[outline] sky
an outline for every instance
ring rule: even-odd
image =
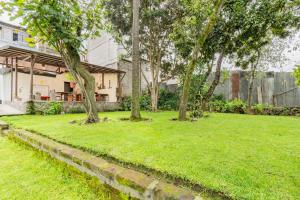
[[[300,31],[294,35],[292,38],[286,39],[286,41],[288,45],[288,47],[286,47],[283,54],[286,59],[286,61],[280,64],[283,66],[279,66],[279,64],[275,64],[278,66],[270,67],[269,66],[268,71],[285,71],[292,72],[296,65],[300,65]],[[13,21],[11,21],[7,13],[2,13],[4,14],[0,15],[0,21],[4,21],[4,22],[13,24],[14,25],[20,25],[21,19]],[[231,64],[226,64],[225,67],[228,68],[232,69]]]

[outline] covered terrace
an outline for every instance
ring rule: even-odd
[[[51,95],[48,88],[48,95],[40,95],[37,91],[38,84],[34,84],[34,76],[40,76],[55,77],[68,72],[68,70],[63,60],[59,55],[46,53],[33,49],[8,45],[6,46],[0,47],[0,56],[4,62],[0,62],[10,73],[11,78],[10,87],[10,101],[18,100],[18,88],[19,84],[23,84],[21,80],[18,77],[19,73],[28,74],[26,79],[30,78],[28,92],[28,100],[51,100],[74,101],[81,101],[85,97],[81,95],[80,91],[76,93],[72,90],[66,92],[66,86],[72,88],[72,86],[77,83],[71,83],[71,85],[64,85],[63,91],[52,91]],[[98,82],[101,82],[95,88],[99,90],[95,92],[95,97],[97,101],[105,100],[106,92],[101,92],[108,88],[117,90],[115,92],[117,98],[121,97],[121,81],[125,74],[125,72],[119,70],[96,65],[85,62],[80,62],[90,73],[99,75]],[[117,84],[114,88],[110,86],[110,81],[108,87],[105,87],[105,81],[104,74],[113,74],[117,75]]]

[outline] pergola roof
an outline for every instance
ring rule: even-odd
[[[13,58],[18,58],[25,61],[30,61],[31,59],[31,55],[35,55],[36,56],[35,63],[43,64],[45,65],[49,65],[62,68],[67,68],[63,60],[60,56],[52,54],[41,52],[37,50],[25,47],[22,47],[22,48],[10,45],[8,45],[0,47],[0,57]],[[92,64],[85,62],[81,62],[81,63],[89,72],[94,73],[126,73],[123,71],[109,68],[97,65]]]

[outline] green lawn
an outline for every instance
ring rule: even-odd
[[[77,171],[53,159],[22,144],[16,143],[6,138],[0,136],[0,200],[43,200],[47,199],[56,200],[75,200],[79,199],[86,200],[93,200],[97,199],[101,200],[120,199],[121,197],[99,184],[97,184],[97,180],[83,175]]]
[[[18,127],[38,132],[62,142],[114,157],[121,161],[125,161],[170,174],[217,191],[221,191],[234,198],[241,199],[300,199],[300,118],[239,115],[229,114],[212,114],[208,117],[197,122],[177,122],[169,120],[178,114],[174,112],[165,112],[156,114],[150,113],[143,113],[143,117],[151,117],[152,121],[138,122],[120,121],[119,118],[130,116],[125,112],[118,112],[114,113],[101,113],[101,117],[109,117],[112,121],[93,125],[87,125],[69,124],[72,119],[83,119],[86,115],[38,116],[30,116],[8,117],[2,118]]]

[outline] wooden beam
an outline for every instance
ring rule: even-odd
[[[15,99],[18,99],[18,59],[16,56],[15,60],[14,65],[15,63]]]
[[[105,89],[104,75],[104,73],[102,73],[102,85],[101,89]]]
[[[31,61],[30,74],[30,98],[29,96],[30,100],[34,100],[33,89],[33,79],[34,71],[34,67],[36,60],[36,55],[33,55],[32,53],[31,57]]]
[[[11,101],[13,101],[13,65],[14,61],[13,63],[13,58],[11,58]]]

